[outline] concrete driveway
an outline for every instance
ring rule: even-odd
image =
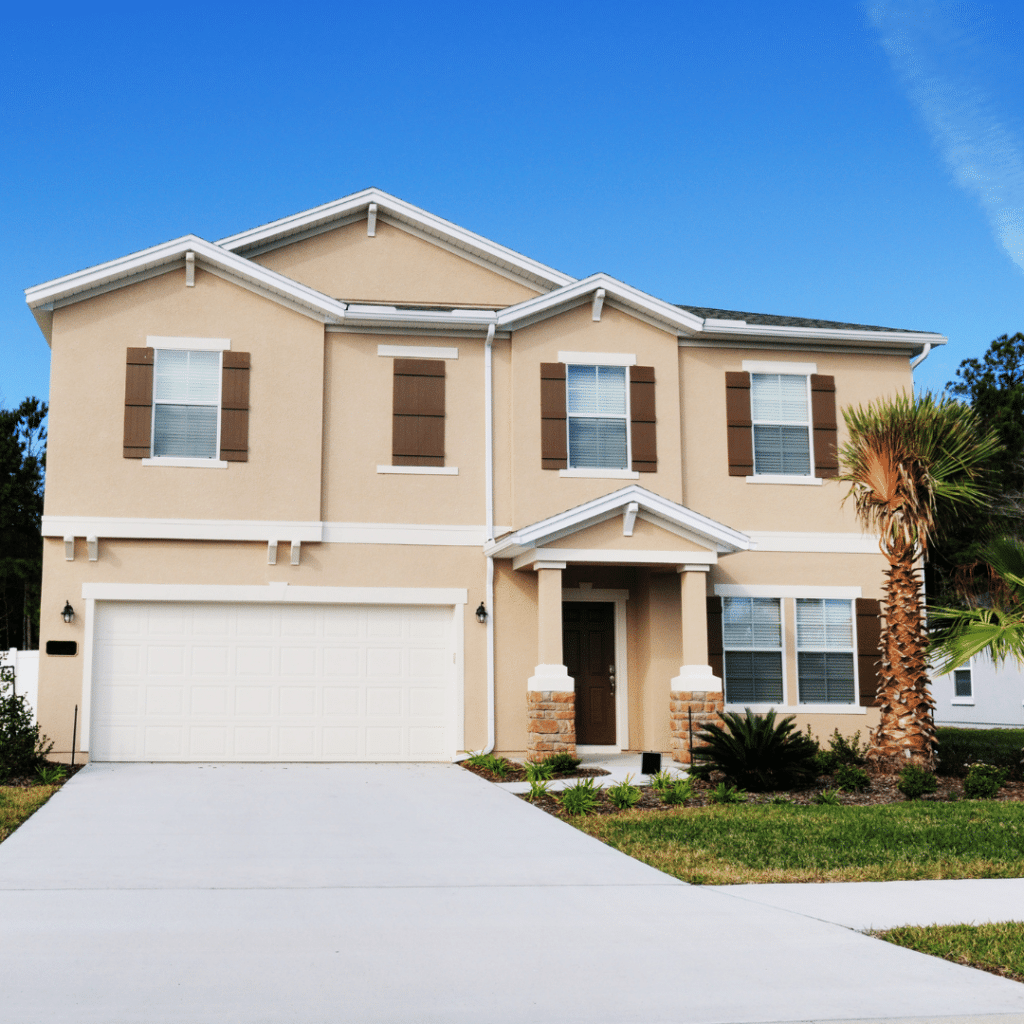
[[[687,886],[612,850],[457,767],[438,765],[141,765],[89,765],[0,848],[0,1019],[14,1023],[147,1024],[380,1022],[467,1024],[845,1021],[869,1019],[1024,1021],[1024,986],[895,947],[802,913],[754,902],[726,890]]]

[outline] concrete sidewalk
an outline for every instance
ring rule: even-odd
[[[708,887],[688,886],[626,857],[457,767],[440,765],[249,765],[89,765],[0,848],[0,1003],[3,1019],[22,1024],[293,1024],[388,1022],[607,1024],[706,1024],[843,1020],[1024,1021],[1024,986],[880,942],[841,926]]]

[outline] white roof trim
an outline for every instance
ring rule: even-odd
[[[338,222],[351,221],[373,204],[377,206],[379,220],[385,215],[400,225],[404,223],[457,249],[463,250],[475,257],[496,265],[544,289],[557,288],[574,281],[572,277],[483,237],[376,188],[370,188],[323,205],[220,240],[217,244],[228,251],[237,252],[266,247],[274,243],[286,244],[292,236],[330,229]]]
[[[640,510],[685,531],[687,535],[708,544],[711,549],[724,553],[753,549],[754,545],[747,535],[660,496],[636,484],[628,486],[523,528],[486,546],[483,553],[495,557],[515,557],[541,545],[577,532],[624,511],[631,502],[636,502]],[[688,554],[684,561],[694,561]]]
[[[831,339],[846,341],[869,341],[896,342],[911,346],[920,346],[925,343],[936,345],[947,344],[947,337],[938,333],[883,330],[868,330],[848,328],[806,327],[775,325],[748,324],[744,321],[708,320],[704,321],[704,332],[711,335],[737,335],[788,338]]]
[[[518,329],[588,301],[597,290],[604,289],[608,301],[615,300],[615,305],[624,307],[626,312],[637,314],[674,333],[682,331],[690,335],[703,330],[703,321],[698,317],[680,308],[634,288],[603,273],[599,273],[564,286],[547,294],[529,299],[500,311],[497,317],[497,326],[509,329]]]
[[[341,323],[345,318],[346,304],[280,274],[227,251],[194,235],[188,235],[139,252],[26,289],[26,300],[49,342],[53,310],[184,266],[186,252],[195,252],[196,263],[204,269],[290,307],[322,323]]]

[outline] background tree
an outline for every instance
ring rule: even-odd
[[[15,410],[0,409],[0,649],[15,647],[32,650],[38,646],[39,628],[39,604],[42,564],[42,539],[40,533],[43,499],[47,406],[34,398],[27,398]]]
[[[852,497],[864,528],[879,533],[879,547],[890,564],[885,573],[878,696],[882,715],[867,756],[891,767],[898,761],[933,768],[937,749],[927,667],[927,631],[920,591],[919,563],[932,541],[964,511],[982,506],[988,497],[984,471],[1002,448],[994,431],[984,431],[973,409],[947,397],[905,395],[843,410],[850,440],[839,452],[842,479],[851,484],[847,498]]]

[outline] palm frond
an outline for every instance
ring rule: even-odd
[[[932,620],[940,627],[928,647],[930,657],[940,673],[947,673],[966,664],[973,657],[983,652],[989,653],[997,665],[1010,658],[1024,665],[1024,616],[1020,612],[1008,613],[996,608],[938,608],[931,611]]]

